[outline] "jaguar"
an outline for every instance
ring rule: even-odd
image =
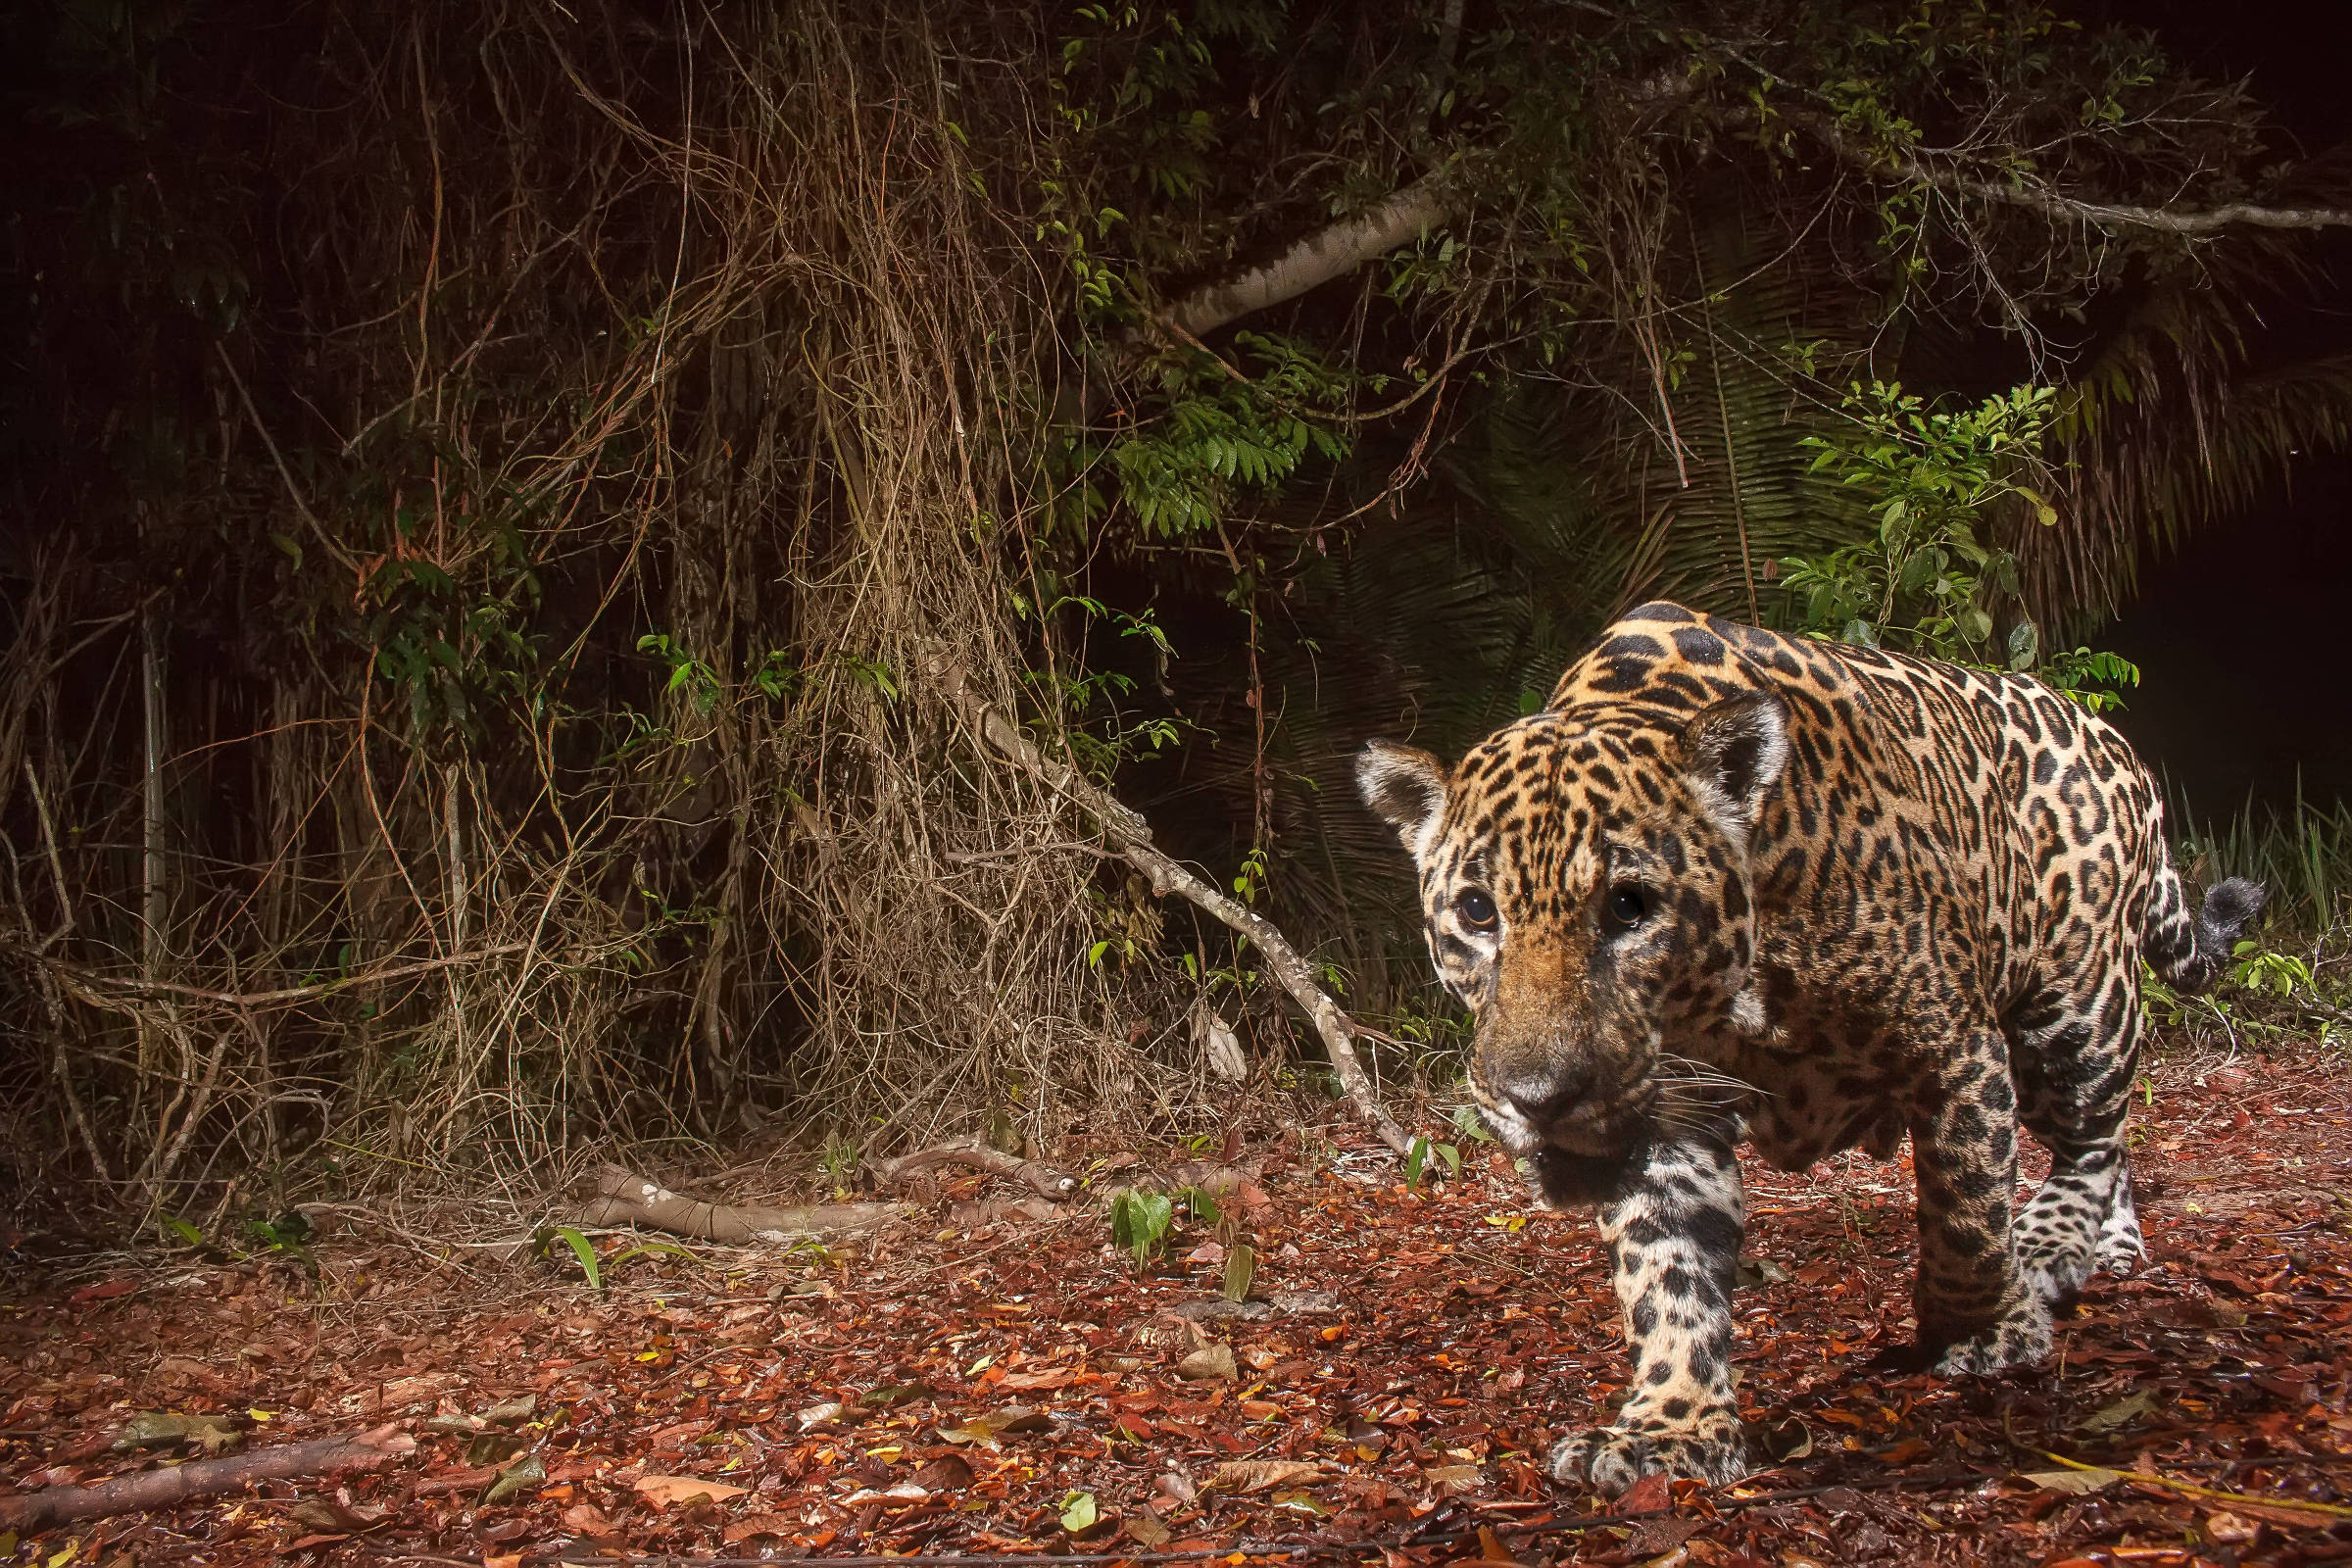
[[[1442,982],[1474,1015],[1469,1083],[1484,1119],[1524,1163],[1543,1203],[1595,1209],[1634,1367],[1614,1423],[1570,1433],[1549,1453],[1553,1478],[1614,1494],[1653,1472],[1727,1484],[1750,1468],[1733,1376],[1733,1298],[1745,1223],[1739,1147],[1788,1172],[1857,1146],[1884,1159],[1911,1141],[1919,1243],[1911,1363],[1950,1377],[2026,1366],[2049,1353],[2052,1312],[2096,1271],[2129,1272],[2144,1254],[2124,1142],[2143,1027],[2142,961],[2185,994],[2207,982],[2263,906],[2263,889],[2239,878],[2217,882],[2194,910],[2164,840],[2162,794],[2114,726],[2033,677],[1775,633],[1659,602],[1632,610],[1564,674],[1544,710],[1501,727],[1449,768],[1427,751],[1375,740],[1356,761],[1364,801],[1396,831],[1417,868],[1428,949]],[[2049,1176],[2019,1211],[2019,1126],[2049,1151]]]

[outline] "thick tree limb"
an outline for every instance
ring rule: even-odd
[[[1352,1045],[1353,1024],[1317,982],[1313,969],[1273,923],[1232,899],[1154,846],[1146,820],[1066,766],[1043,756],[1019,727],[998,710],[974,700],[958,674],[950,673],[946,682],[954,700],[986,743],[1097,820],[1120,855],[1150,879],[1154,895],[1178,894],[1256,945],[1266,966],[1312,1023],[1353,1112],[1390,1148],[1404,1154],[1412,1141],[1382,1105]]]
[[[1077,1180],[1042,1162],[1028,1160],[975,1144],[955,1144],[920,1150],[893,1159],[875,1162],[870,1167],[879,1190],[894,1191],[905,1179],[920,1171],[945,1163],[958,1164],[1008,1179],[1021,1181],[1048,1199],[1065,1199],[1077,1189]]]
[[[1433,174],[1411,183],[1360,212],[1303,237],[1273,260],[1191,291],[1162,312],[1163,322],[1196,339],[1242,318],[1300,296],[1408,242],[1456,216],[1456,202]],[[2239,227],[2311,230],[2352,226],[2352,210],[2324,207],[2274,207],[2240,202],[2203,210],[2095,202],[2070,196],[2040,183],[2011,184],[1979,178],[1905,156],[1885,154],[1865,147],[1825,120],[1802,116],[1809,127],[1840,156],[1878,172],[1974,199],[2022,208],[2105,229],[2138,228],[2198,237]]]
[[[54,1487],[12,1497],[0,1497],[0,1528],[24,1534],[62,1523],[170,1507],[189,1498],[236,1492],[257,1481],[304,1478],[379,1467],[414,1451],[415,1440],[391,1425],[358,1436],[282,1445],[229,1456],[132,1474],[84,1487]]]
[[[870,1229],[913,1213],[913,1205],[897,1202],[867,1202],[802,1205],[788,1208],[719,1205],[680,1196],[618,1166],[601,1167],[592,1194],[577,1211],[579,1222],[592,1225],[637,1224],[724,1245],[779,1245],[815,1236]]]
[[[1431,175],[1402,188],[1361,212],[1331,224],[1302,239],[1274,260],[1192,291],[1166,309],[1166,320],[1198,337],[1236,319],[1298,296],[1418,237],[1453,216],[1453,200]]]

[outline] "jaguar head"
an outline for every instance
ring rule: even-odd
[[[1427,941],[1441,980],[1476,1016],[1470,1083],[1489,1123],[1514,1152],[1558,1163],[1624,1161],[1661,1126],[1722,1097],[1695,1075],[1687,1053],[1705,1037],[1753,1026],[1754,919],[1748,847],[1764,802],[1783,774],[1788,752],[1785,708],[1769,694],[1746,693],[1672,720],[1647,708],[1550,710],[1514,722],[1479,745],[1451,771],[1427,752],[1376,741],[1358,759],[1358,782],[1368,806],[1395,827],[1418,866]]]

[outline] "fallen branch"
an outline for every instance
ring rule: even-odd
[[[1249,315],[1298,296],[1420,236],[1453,217],[1453,204],[1432,175],[1413,182],[1367,208],[1302,238],[1275,259],[1228,278],[1199,287],[1170,306],[1164,314],[1167,321],[1196,337]]]
[[[824,1203],[787,1207],[719,1205],[680,1196],[618,1166],[601,1166],[592,1191],[576,1213],[579,1223],[599,1226],[636,1224],[723,1245],[783,1244],[818,1236],[870,1229],[913,1213],[913,1205],[900,1202]]]
[[[1001,1177],[1020,1181],[1048,1199],[1065,1198],[1077,1189],[1078,1180],[1041,1162],[1029,1160],[976,1144],[953,1144],[921,1150],[888,1160],[874,1162],[870,1167],[877,1189],[893,1192],[909,1176],[942,1164],[958,1164]]]
[[[999,1223],[1015,1218],[1040,1223],[1069,1217],[1070,1211],[1062,1205],[1036,1198],[1016,1200],[996,1200],[961,1201],[950,1204],[946,1214],[951,1224],[966,1228]]]
[[[956,706],[989,745],[1097,820],[1120,855],[1148,877],[1155,897],[1176,893],[1255,945],[1268,968],[1312,1023],[1354,1114],[1394,1151],[1406,1153],[1412,1141],[1383,1106],[1352,1046],[1353,1024],[1317,981],[1313,969],[1273,923],[1232,899],[1156,847],[1144,818],[1066,766],[1045,757],[1016,724],[996,710],[973,699],[958,672],[950,671],[945,681]]]
[[[382,1466],[415,1450],[415,1440],[391,1424],[358,1436],[290,1444],[123,1476],[85,1487],[54,1487],[0,1500],[0,1530],[28,1534],[62,1523],[170,1507],[186,1499],[239,1491],[254,1482],[314,1477]]]

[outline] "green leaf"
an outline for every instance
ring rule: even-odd
[[[145,1411],[128,1423],[113,1443],[114,1452],[129,1452],[148,1447],[171,1446],[191,1443],[209,1453],[215,1453],[243,1442],[244,1433],[227,1425],[224,1418],[212,1415],[180,1415]]]
[[[484,1504],[496,1503],[521,1493],[534,1490],[548,1480],[547,1472],[539,1455],[534,1453],[524,1456],[499,1474],[484,1493],[481,1499]]]
[[[2023,671],[2032,669],[2039,658],[2038,631],[2034,621],[2022,620],[2013,628],[2008,640],[2009,667],[2014,670]]]
[[[535,1239],[541,1255],[552,1255],[554,1244],[559,1240],[568,1247],[581,1266],[584,1275],[591,1288],[602,1294],[607,1290],[603,1273],[592,1243],[576,1228],[565,1225],[542,1228]]]
[[[1100,1518],[1094,1494],[1086,1492],[1072,1492],[1064,1498],[1059,1515],[1061,1526],[1067,1533],[1078,1534],[1093,1528]]]
[[[1455,1107],[1449,1119],[1451,1123],[1459,1133],[1475,1142],[1490,1143],[1494,1141],[1494,1135],[1486,1127],[1477,1105],[1463,1104]]]
[[[1113,1244],[1131,1254],[1139,1265],[1158,1250],[1173,1222],[1173,1202],[1165,1195],[1142,1193],[1130,1190],[1115,1196],[1111,1207],[1110,1216]]]
[[[641,1256],[656,1255],[675,1256],[697,1266],[704,1266],[704,1260],[681,1245],[657,1238],[649,1238],[642,1242],[603,1259],[601,1266],[603,1274],[611,1275],[621,1265]]]

